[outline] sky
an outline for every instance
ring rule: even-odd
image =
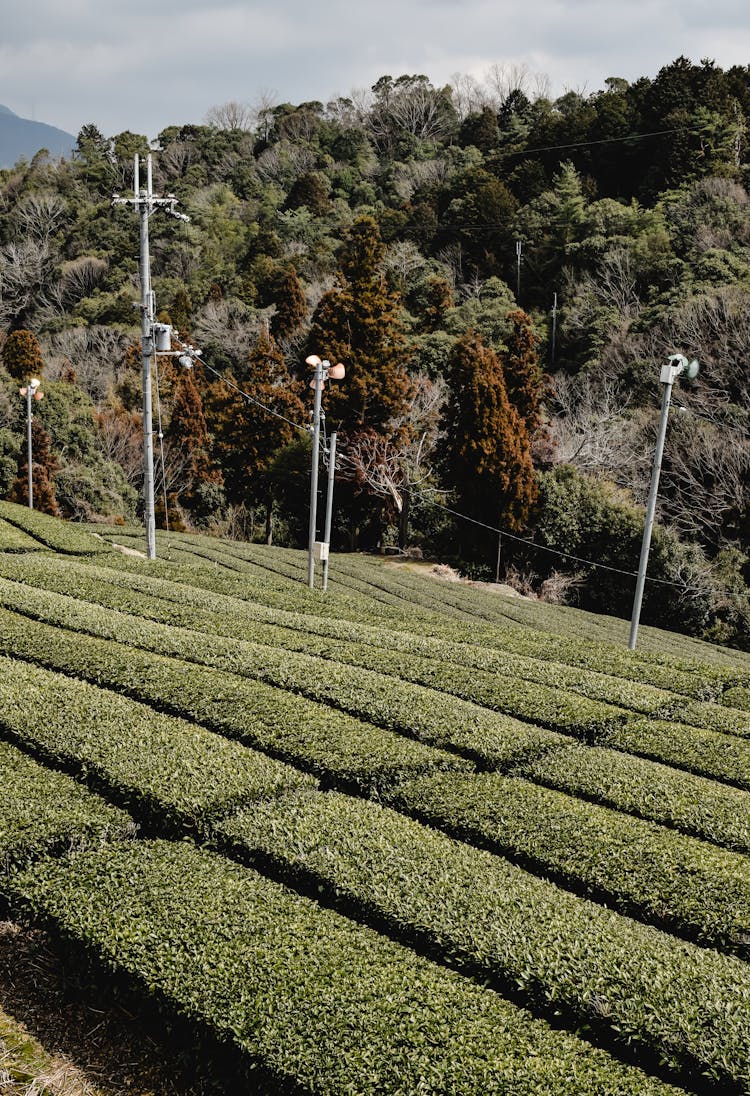
[[[210,108],[232,100],[251,106],[268,97],[277,102],[325,101],[372,85],[382,74],[423,73],[436,85],[447,84],[456,73],[483,80],[492,65],[520,66],[549,78],[553,97],[570,89],[588,93],[599,90],[607,77],[651,77],[682,53],[695,62],[708,57],[722,67],[750,64],[750,23],[746,0],[515,0],[275,0],[129,0],[0,0],[0,102],[16,113],[77,134],[83,124],[94,123],[108,137],[128,129],[153,139],[167,125],[202,122]]]

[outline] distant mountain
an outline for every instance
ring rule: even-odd
[[[70,156],[76,144],[76,137],[58,128],[42,123],[22,118],[4,106],[0,104],[0,168],[12,167],[22,156],[29,160],[41,149],[47,149],[52,157]]]

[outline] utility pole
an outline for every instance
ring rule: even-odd
[[[318,355],[312,354],[306,360],[306,364],[314,368],[315,372],[310,385],[314,390],[313,428],[313,446],[311,470],[309,526],[308,535],[308,587],[314,589],[314,575],[316,555],[325,562],[328,546],[326,542],[317,542],[315,538],[317,523],[317,503],[319,452],[322,393],[325,381],[329,379],[342,379],[345,374],[345,366],[340,362],[332,366],[328,360],[321,360]],[[329,492],[333,491],[329,480]]]
[[[327,546],[323,561],[322,584],[323,591],[327,591],[332,518],[332,509],[334,485],[337,434],[334,430],[330,437],[328,456],[328,470],[324,542]]]
[[[628,646],[630,650],[635,650],[636,646],[643,595],[654,519],[672,388],[678,376],[683,374],[692,380],[698,374],[699,366],[695,359],[689,363],[683,355],[675,354],[669,357],[667,365],[663,366],[660,377],[663,388],[662,404],[651,480],[637,580]]]
[[[320,422],[323,382],[323,362],[319,359],[314,363],[315,373],[313,381],[314,389],[314,398],[310,498],[310,505],[308,539],[308,585],[310,589],[314,589],[315,549],[315,538],[317,522],[317,504]]]
[[[522,252],[522,240],[516,240],[516,255],[517,277],[516,295],[517,303],[521,302],[520,301],[521,266]]]
[[[32,446],[32,400],[42,400],[43,394],[40,389],[40,380],[32,377],[19,391],[21,396],[25,398],[26,402],[27,455],[27,467],[28,471],[27,490],[28,507],[33,510],[33,468],[32,463],[33,459]]]
[[[146,535],[147,559],[156,559],[154,495],[153,428],[152,395],[152,362],[154,350],[155,299],[151,287],[149,236],[149,218],[155,210],[160,209],[180,220],[188,221],[189,217],[176,211],[176,197],[171,194],[164,198],[153,195],[152,168],[152,157],[149,153],[146,159],[146,185],[141,189],[140,174],[140,158],[136,152],[134,159],[134,182],[132,198],[123,198],[116,194],[112,198],[112,205],[132,205],[140,216],[140,251],[139,266],[141,294],[142,400],[144,477],[144,520]]]
[[[555,291],[553,295],[552,316],[551,349],[551,364],[554,365],[556,353],[556,339],[557,317],[557,294]]]

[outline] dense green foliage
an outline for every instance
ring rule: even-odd
[[[689,1093],[711,1096],[750,1093],[750,982],[749,978],[750,718],[742,700],[750,685],[750,656],[645,627],[639,652],[624,649],[625,622],[498,595],[357,555],[334,557],[328,594],[307,590],[304,553],[184,534],[161,534],[156,562],[109,551],[108,539],[139,548],[142,534],[99,526],[104,538],[33,513],[33,535],[68,548],[0,552],[0,765],[12,788],[0,805],[0,892],[11,913],[47,928],[72,961],[161,1011],[168,1026],[188,1020],[190,1053],[199,1055],[204,1035],[237,1085],[272,1092],[483,1093]],[[68,530],[80,534],[81,555],[71,554]],[[19,524],[28,510],[7,507]]]
[[[306,532],[301,481],[311,396],[305,357],[312,352],[345,362],[348,376],[325,391],[328,427],[341,433],[334,543],[346,547],[414,546],[487,578],[498,568],[518,584],[599,612],[629,612],[660,392],[659,369],[670,352],[696,355],[703,366],[697,382],[678,381],[668,437],[644,618],[732,645],[748,646],[749,395],[747,311],[750,288],[750,238],[747,228],[749,69],[679,59],[632,83],[613,77],[592,93],[533,94],[523,74],[493,70],[483,85],[466,77],[438,89],[423,75],[383,76],[364,98],[210,111],[207,123],[167,127],[157,138],[153,177],[158,191],[176,194],[191,222],[152,218],[153,284],[161,316],[202,351],[206,363],[186,382],[162,359],[155,393],[159,436],[157,482],[160,522],[300,545]],[[70,161],[38,157],[0,172],[0,495],[7,497],[18,471],[23,410],[16,387],[30,369],[45,372],[45,398],[34,412],[50,443],[50,497],[67,518],[118,522],[136,519],[141,481],[136,225],[130,210],[110,205],[111,194],[132,186],[132,156],[148,152],[147,138],[127,131],[110,137],[86,124]]]

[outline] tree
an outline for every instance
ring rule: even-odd
[[[210,441],[200,393],[194,379],[192,371],[184,370],[174,384],[170,422],[167,433],[170,440],[180,451],[185,461],[185,503],[189,508],[201,510],[207,498],[218,497],[222,481],[221,473],[210,457]],[[206,490],[213,486],[217,491]]]
[[[334,362],[343,360],[347,369],[346,380],[330,387],[326,394],[326,408],[330,423],[350,433],[366,428],[382,431],[388,421],[400,413],[408,396],[410,385],[406,370],[409,355],[399,310],[400,301],[396,294],[388,290],[382,267],[386,251],[377,224],[370,216],[357,219],[347,232],[340,258],[340,285],[323,296],[314,314],[308,345],[311,351]]]
[[[232,503],[268,502],[263,475],[274,453],[297,436],[296,424],[302,425],[306,420],[305,410],[300,395],[300,386],[291,376],[278,346],[267,331],[260,334],[243,371],[242,387],[248,394],[247,398],[238,390],[230,373],[210,387],[205,403],[209,428],[214,437],[213,454],[219,461],[223,470],[227,496]]]
[[[544,388],[544,380],[537,353],[539,339],[534,330],[531,318],[520,308],[510,313],[508,318],[512,325],[507,351],[503,356],[503,371],[509,400],[520,415],[530,439],[541,424],[541,404]]]
[[[44,366],[44,361],[39,343],[36,337],[31,331],[21,329],[11,332],[5,342],[2,352],[2,359],[6,369],[13,379],[20,382],[25,381],[34,376],[41,376]]]
[[[443,460],[447,485],[455,494],[459,509],[475,520],[517,531],[524,526],[537,493],[528,435],[524,422],[509,401],[502,366],[498,355],[484,343],[479,335],[470,331],[456,342],[449,363],[449,396],[443,421],[445,433]],[[467,533],[463,540],[473,540]]]
[[[291,263],[280,270],[273,283],[273,293],[276,310],[270,321],[271,332],[275,338],[283,339],[295,334],[304,323],[307,315],[307,301],[296,268]]]
[[[54,477],[59,468],[59,464],[51,450],[49,436],[38,417],[34,416],[32,420],[32,478],[33,504],[35,509],[54,516],[59,516],[60,512],[55,494]],[[8,497],[9,501],[24,505],[28,505],[28,468],[27,449],[24,445],[18,468],[17,476],[11,487]]]

